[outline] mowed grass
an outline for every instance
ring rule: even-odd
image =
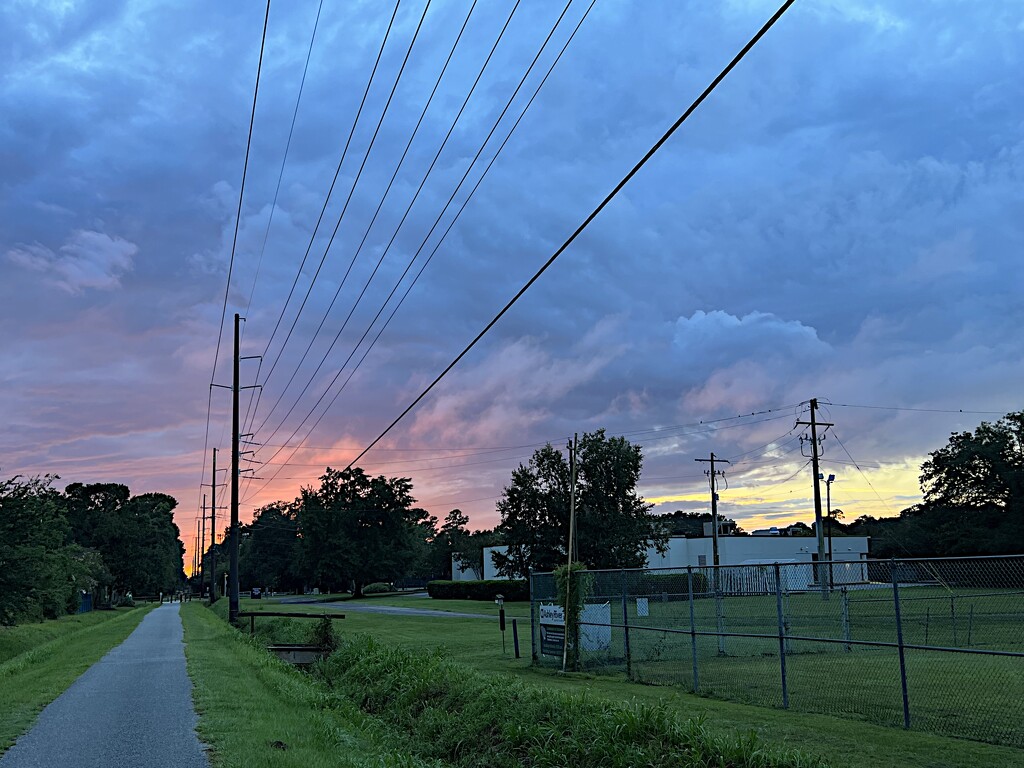
[[[113,611],[96,611],[41,623],[0,628],[0,754],[10,747],[18,736],[28,730],[42,709],[67,689],[83,672],[131,634],[152,606],[145,606]]]
[[[893,728],[852,719],[841,709],[829,710],[844,717],[748,705],[693,695],[684,685],[644,685],[625,680],[621,674],[558,674],[550,669],[530,665],[529,618],[520,622],[522,659],[515,660],[512,653],[511,621],[506,634],[506,652],[503,656],[497,620],[396,616],[348,612],[345,620],[334,623],[340,633],[366,633],[398,646],[413,649],[446,648],[452,658],[483,672],[511,674],[531,684],[567,691],[580,690],[617,701],[662,702],[683,717],[704,717],[706,727],[717,734],[753,732],[764,738],[826,758],[835,766],[884,766],[918,768],[991,766],[995,768],[1024,765],[1024,750],[946,737],[898,727],[903,721],[897,668],[886,667],[880,681],[896,695],[873,695],[872,669],[857,674],[857,664],[866,654],[854,654],[851,674],[839,675],[833,692],[839,702],[850,696],[892,715]],[[743,694],[747,687],[778,690],[779,674],[778,657],[718,658],[714,637],[701,652],[716,661],[708,665],[702,679],[709,686],[720,686],[715,695]],[[794,685],[790,692],[794,701],[816,695],[826,696],[819,688],[833,686],[835,654],[816,656],[808,654],[786,657],[793,667]],[[296,641],[307,636],[309,621],[266,619],[255,622],[278,637],[284,632]],[[507,605],[508,613],[529,616],[527,604]],[[485,603],[454,602],[460,606],[474,605],[470,612],[484,612]],[[259,609],[258,601],[244,601],[243,610]],[[288,609],[318,612],[314,606],[293,606]],[[689,680],[690,668],[680,664],[683,681]],[[820,670],[800,669],[801,665],[820,663]],[[861,694],[845,690],[854,684],[864,687]],[[974,690],[986,694],[990,690],[974,683]],[[914,671],[912,655],[908,657],[909,674]],[[436,601],[423,600],[423,608]]]
[[[331,701],[325,688],[309,676],[279,661],[229,626],[213,611],[196,602],[182,606],[188,672],[193,682],[193,697],[199,717],[198,735],[210,748],[211,763],[219,768],[322,768],[341,766],[356,768],[419,768],[425,764],[390,745],[388,734],[353,706]],[[225,613],[227,601],[222,599],[216,607]],[[302,631],[307,631],[311,622],[306,620]]]
[[[966,650],[953,652],[910,647],[905,654],[912,728],[1024,748],[1024,658],[969,653],[973,650],[1024,652],[1024,596],[1013,590],[946,590],[937,586],[902,589],[900,602],[904,644]],[[826,601],[816,592],[785,595],[781,601],[789,706],[797,710],[839,715],[903,727],[903,709],[895,611],[891,588],[833,592]],[[694,624],[697,631],[760,635],[756,637],[696,636],[698,690],[701,694],[746,703],[778,707],[783,706],[782,671],[779,653],[779,602],[774,595],[695,599]],[[590,671],[616,673],[627,671],[625,625],[629,625],[630,675],[640,682],[694,686],[694,641],[690,634],[690,605],[688,599],[649,600],[646,615],[638,615],[636,600],[613,601],[611,641],[607,650],[584,653],[583,663]],[[857,641],[888,644],[884,646],[861,645]]]

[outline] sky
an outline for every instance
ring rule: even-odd
[[[328,467],[343,468],[426,387],[570,235],[776,9],[762,0],[597,2],[410,0],[344,3],[292,0],[271,4],[247,164],[247,143],[266,6],[259,2],[86,2],[13,0],[0,11],[0,476],[57,473],[60,482],[123,482],[135,492],[162,491],[180,500],[175,516],[190,551],[214,446],[223,469],[230,448],[231,318],[243,315],[241,355],[242,411],[248,439],[240,519],[272,500],[292,500]],[[439,518],[458,506],[478,529],[497,524],[496,502],[513,469],[541,445],[602,428],[644,447],[640,492],[658,512],[707,510],[706,456],[728,458],[719,511],[748,530],[814,518],[804,426],[811,397],[830,427],[822,443],[822,472],[836,475],[831,499],[848,517],[891,515],[920,500],[919,465],[951,434],[1020,408],[1024,362],[1024,5],[1014,0],[799,0],[519,301],[421,403],[359,462],[370,473],[411,477],[418,503]]]

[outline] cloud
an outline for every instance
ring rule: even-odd
[[[109,290],[121,287],[121,276],[132,270],[134,257],[138,252],[138,246],[119,237],[113,237],[97,231],[75,230],[56,252],[38,243],[15,247],[7,252],[8,259],[21,267],[44,274],[52,284],[72,294],[79,294],[86,289]]]

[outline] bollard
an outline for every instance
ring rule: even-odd
[[[512,629],[514,649],[514,657],[519,660],[520,657],[519,637],[518,634],[517,621],[514,617],[512,620]]]

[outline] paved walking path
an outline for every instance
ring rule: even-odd
[[[314,606],[318,608],[341,611],[410,616],[420,616],[450,618],[477,618],[492,619],[496,622],[498,617],[494,615],[457,612],[423,608],[415,608],[381,605],[372,605],[347,601],[322,603],[306,601],[300,601],[304,604]],[[282,600],[281,603],[301,602]]]
[[[198,719],[191,699],[191,682],[186,673],[182,625],[177,604],[167,604],[150,611],[133,633],[81,676],[65,692],[44,709],[34,727],[0,758],[0,768],[57,768],[64,765],[79,768],[209,768],[208,760],[194,730]]]

